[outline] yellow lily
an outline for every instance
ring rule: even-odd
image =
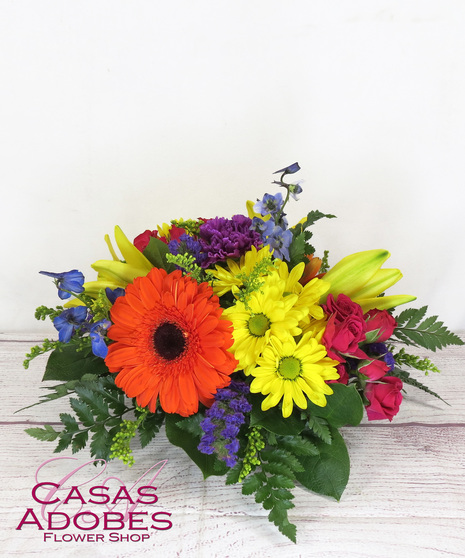
[[[115,226],[115,237],[116,243],[122,255],[123,260],[119,259],[111,243],[109,235],[105,235],[105,240],[113,259],[111,260],[99,260],[90,266],[98,273],[97,280],[84,283],[85,293],[95,299],[99,292],[107,288],[115,289],[119,287],[124,288],[137,277],[147,275],[154,266],[128,239],[119,226]],[[67,307],[84,304],[76,298],[64,305]]]
[[[378,296],[401,279],[402,273],[397,269],[381,269],[382,264],[390,257],[390,252],[379,249],[359,252],[345,257],[329,270],[324,276],[324,280],[330,283],[330,288],[327,294],[320,300],[320,304],[324,304],[329,293],[336,297],[341,293],[346,295],[361,306],[364,312],[374,308],[387,309],[413,301],[416,297],[409,295],[394,295],[382,297]]]

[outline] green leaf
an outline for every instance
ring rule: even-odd
[[[100,459],[109,460],[110,449],[112,444],[112,437],[109,433],[105,428],[103,424],[100,423],[95,425],[91,430],[93,431],[91,445],[90,443],[91,456]]]
[[[75,345],[69,344],[52,352],[49,357],[46,365],[46,369],[42,381],[55,380],[67,382],[73,380],[79,380],[86,374],[94,374],[99,375],[104,374],[108,374],[108,369],[103,359],[93,355],[90,349],[83,349],[78,351]]]
[[[93,425],[95,421],[91,410],[87,404],[80,399],[70,398],[70,404],[72,408],[75,412],[77,416],[84,426],[89,427]]]
[[[286,522],[279,526],[278,527],[281,533],[291,540],[292,542],[296,543],[296,530],[297,530],[295,525],[288,522]]]
[[[262,486],[263,482],[260,475],[254,474],[245,478],[242,484],[242,493],[245,495],[249,495],[255,492]]]
[[[164,243],[164,242],[157,238],[151,237],[149,242],[143,253],[150,262],[156,267],[165,269],[169,273],[176,269],[175,265],[168,263],[166,259],[166,254],[169,252],[168,245]]]
[[[60,434],[60,432],[55,431],[51,425],[45,424],[44,428],[36,427],[25,429],[25,432],[29,435],[39,440],[44,441],[54,441]]]
[[[74,434],[63,431],[62,430],[59,437],[59,441],[54,451],[54,453],[58,453],[68,448],[71,443]]]
[[[270,463],[281,463],[285,465],[295,471],[301,471],[301,465],[299,459],[291,453],[283,449],[278,447],[267,450],[260,451],[260,457],[261,459]]]
[[[318,455],[319,451],[315,444],[308,439],[298,435],[294,436],[280,436],[277,443],[280,448],[285,449],[296,455]]]
[[[337,216],[330,214],[325,214],[317,210],[313,210],[308,213],[306,218],[303,223],[299,223],[293,228],[294,235],[299,235],[303,231],[312,225],[317,221],[323,218],[334,218]]]
[[[266,411],[261,411],[261,403],[264,396],[251,396],[252,402],[252,410],[250,416],[250,426],[260,426],[264,428],[268,431],[280,435],[295,435],[300,433],[305,427],[305,421],[295,414],[293,414],[287,418],[283,418],[281,410],[277,407],[273,407]]]
[[[208,455],[202,453],[196,448],[200,442],[200,437],[194,436],[188,433],[179,427],[178,422],[184,417],[174,414],[166,414],[165,423],[165,427],[167,438],[172,444],[182,448],[192,460],[202,471],[204,478],[213,475],[224,475],[228,469],[225,463],[219,460],[214,454]]]
[[[355,426],[360,423],[364,415],[364,408],[362,400],[355,386],[354,385],[348,386],[334,382],[331,386],[334,393],[326,398],[327,403],[325,407],[318,406],[309,401],[308,406],[309,415],[325,418],[330,425],[337,428],[347,425],[351,425]]]
[[[73,454],[79,451],[85,447],[87,443],[88,439],[88,431],[86,430],[80,432],[73,437],[72,442],[72,452]]]
[[[146,417],[140,425],[138,429],[139,433],[140,443],[142,448],[146,447],[159,431],[163,423],[165,418],[165,414],[159,408],[155,413],[151,413],[148,415]]]
[[[314,416],[310,416],[308,420],[308,427],[313,433],[316,436],[325,443],[329,445],[332,443],[331,432],[326,420],[320,417]]]
[[[422,321],[427,311],[427,305],[419,309],[408,309],[403,311],[400,315],[396,317],[397,326],[394,331],[393,335],[399,340],[408,345],[420,346],[433,351],[444,348],[449,345],[463,345],[464,343],[457,335],[449,331],[442,321],[439,321],[437,316],[432,316]]]
[[[338,500],[340,499],[349,479],[350,467],[350,461],[346,446],[344,441],[337,429],[331,428],[332,443],[329,445],[319,440],[314,441],[319,450],[319,456],[311,456],[299,457],[305,471],[296,473],[297,480],[305,487],[317,493],[332,497]]]
[[[67,433],[74,433],[79,431],[79,426],[77,423],[76,418],[71,415],[67,413],[62,413],[59,415],[60,419],[65,426],[65,429]]]
[[[90,385],[78,385],[75,390],[80,399],[86,403],[91,410],[96,420],[103,421],[109,417],[110,415],[108,404],[103,395],[96,389],[96,385],[88,384]]]

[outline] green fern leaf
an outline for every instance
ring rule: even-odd
[[[308,426],[314,435],[325,443],[329,445],[332,443],[332,437],[330,429],[326,420],[322,418],[314,416],[310,416],[308,422]],[[319,452],[318,453],[313,455],[317,455]]]
[[[406,371],[396,368],[392,372],[388,373],[401,379],[403,383],[413,386],[439,399],[445,403],[445,404],[450,405],[445,400],[440,397],[437,393],[433,391],[425,385],[414,378]]]
[[[51,425],[45,424],[44,428],[36,427],[26,429],[25,432],[29,435],[41,441],[54,441],[60,434],[60,432],[54,430]]]
[[[448,345],[463,345],[464,343],[457,335],[449,331],[442,321],[438,321],[438,316],[432,316],[423,320],[427,310],[427,305],[419,309],[409,309],[402,312],[396,319],[398,325],[394,331],[394,336],[399,340],[408,345],[420,346],[432,351],[446,347]]]

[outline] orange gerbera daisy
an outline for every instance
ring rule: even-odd
[[[114,342],[110,344],[105,361],[111,373],[118,373],[115,382],[130,398],[135,397],[139,406],[148,407],[151,412],[155,411],[158,397],[161,408],[166,412],[189,416],[197,412],[199,401],[210,407],[217,389],[225,387],[230,384],[230,374],[236,369],[237,361],[228,350],[233,343],[231,322],[223,318],[219,300],[207,283],[198,283],[178,270],[169,274],[163,269],[154,268],[145,276],[135,278],[133,283],[127,286],[125,296],[117,298],[111,312],[112,325],[107,334]]]

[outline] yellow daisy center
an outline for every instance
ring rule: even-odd
[[[302,369],[300,360],[294,357],[285,357],[281,359],[278,367],[278,371],[282,377],[289,380],[293,380],[297,378],[301,373]]]
[[[270,321],[267,316],[262,313],[258,313],[260,314],[255,314],[250,317],[248,321],[248,328],[251,334],[256,337],[263,337],[268,329],[270,328]]]

